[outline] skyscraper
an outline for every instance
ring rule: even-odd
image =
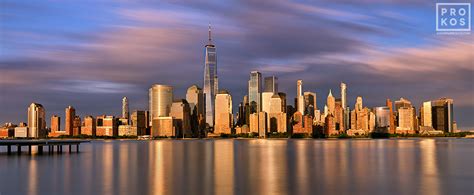
[[[454,128],[453,125],[454,121],[453,116],[454,118],[453,107],[453,100],[448,98],[440,98],[440,99],[432,101],[432,120],[433,128],[437,130],[441,130],[447,132],[453,132]]]
[[[216,118],[215,124],[214,133],[218,134],[222,133],[227,134],[231,134],[231,131],[233,124],[232,98],[228,91],[222,90],[216,96],[216,110],[215,115],[216,113],[215,120]]]
[[[180,137],[184,136],[187,137],[191,137],[192,135],[190,120],[191,114],[190,107],[187,101],[183,99],[181,99],[173,102],[171,107],[170,116],[174,118],[173,119],[175,127],[176,135]]]
[[[249,97],[250,113],[257,113],[261,111],[261,106],[262,108],[261,101],[261,86],[262,80],[261,73],[257,71],[252,71],[250,74],[250,79],[248,82]]]
[[[357,111],[359,111],[363,109],[363,100],[361,96],[358,96],[356,99],[355,108],[353,108]]]
[[[28,137],[39,138],[37,137],[42,137],[43,134],[46,128],[45,110],[43,106],[37,103],[33,103],[29,106],[28,111]]]
[[[431,101],[426,101],[428,102],[423,102],[421,109],[420,107],[421,119],[421,126],[426,127],[433,127],[432,120],[432,110]]]
[[[264,92],[271,92],[275,94],[278,93],[278,78],[275,76],[271,76],[269,77],[265,77],[264,80]]]
[[[150,121],[151,121],[156,118],[169,116],[169,115],[173,101],[173,88],[170,86],[166,85],[154,84],[149,90],[149,101]]]
[[[333,95],[332,96],[332,92],[330,89],[327,99],[328,114],[330,114],[334,115],[335,107],[335,99]]]
[[[389,117],[390,117],[389,119],[390,123],[389,132],[390,134],[394,134],[396,129],[395,124],[395,117],[393,111],[393,104],[391,100],[389,99],[386,100],[386,105],[389,109]]]
[[[66,134],[71,136],[73,135],[73,131],[74,123],[73,123],[75,116],[75,110],[72,106],[68,106],[65,110],[65,128]]]
[[[307,115],[311,115],[314,119],[314,113],[316,109],[317,111],[316,97],[316,93],[310,92],[304,92],[304,102],[305,112],[302,114]]]
[[[186,98],[187,101],[191,109],[191,113],[196,112],[196,115],[204,115],[204,98],[202,89],[197,86],[198,85],[193,85],[187,89]]]
[[[51,125],[50,123],[51,128],[51,132],[55,132],[60,131],[60,117],[56,115],[52,115],[54,116],[51,116]]]
[[[303,90],[302,86],[303,82],[302,80],[297,80],[297,88],[296,103],[295,108],[296,106],[297,111],[304,115],[305,108],[304,105],[304,101]]]
[[[341,82],[340,86],[341,94],[341,100],[342,106],[341,104],[343,111],[343,121],[345,129],[344,130],[350,129],[349,128],[349,111],[347,109],[347,87],[345,83]]]
[[[128,99],[127,97],[123,97],[122,102],[122,118],[127,119],[127,121],[128,121],[130,117],[129,116],[129,106]]]
[[[209,24],[208,37],[208,42],[205,46],[205,58],[204,81],[204,85],[205,107],[205,120],[209,127],[214,127],[214,118],[215,96],[218,89],[217,65],[217,59],[216,48],[214,44],[212,44],[211,32],[211,28]]]
[[[374,108],[375,112],[375,116],[376,120],[375,121],[375,125],[378,131],[384,133],[388,133],[391,118],[390,117],[390,108],[386,106],[384,107],[376,107]]]

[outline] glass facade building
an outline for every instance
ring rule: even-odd
[[[212,44],[211,39],[211,30],[209,25],[209,41],[207,45],[205,45],[205,57],[204,80],[204,86],[203,90],[205,99],[205,120],[209,127],[213,127],[214,123],[215,103],[215,96],[218,89],[217,65],[217,60],[216,47]]]
[[[250,75],[249,86],[248,88],[249,92],[249,94],[250,114],[255,113],[257,113],[261,111],[261,95],[262,77],[260,72],[256,71],[252,71]]]
[[[149,101],[150,121],[151,121],[156,118],[161,117],[165,117],[169,116],[172,103],[173,103],[173,88],[170,86],[166,85],[154,84],[149,90]]]

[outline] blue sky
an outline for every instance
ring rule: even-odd
[[[214,41],[218,49],[218,71],[220,87],[230,90],[236,105],[247,92],[247,82],[250,70],[260,70],[264,76],[276,75],[280,80],[280,91],[288,93],[288,102],[292,102],[296,89],[296,79],[304,79],[304,91],[312,91],[318,94],[318,106],[322,108],[330,88],[339,96],[339,82],[343,81],[348,84],[349,104],[352,108],[357,95],[363,96],[365,105],[370,107],[383,105],[386,98],[397,99],[404,97],[412,101],[417,108],[423,101],[446,97],[454,98],[455,105],[455,119],[460,127],[466,129],[474,128],[474,92],[473,35],[438,35],[435,30],[435,2],[418,0],[384,1],[367,0],[363,1],[340,0],[332,1],[256,1],[104,1],[5,1],[0,2],[0,122],[15,122],[26,121],[26,108],[32,102],[42,103],[46,108],[48,117],[53,114],[63,116],[65,106],[74,105],[81,116],[87,115],[112,114],[119,115],[122,96],[129,96],[131,109],[147,109],[147,90],[154,82],[175,86],[175,99],[184,98],[185,89],[195,83],[202,87],[203,67],[203,47],[207,40],[207,25],[212,22]]]

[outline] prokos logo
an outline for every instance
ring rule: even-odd
[[[471,32],[471,3],[436,3],[436,32]]]

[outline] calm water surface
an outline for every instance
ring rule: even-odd
[[[172,140],[138,141],[133,140],[119,141],[96,141],[86,144],[81,144],[81,153],[44,155],[16,155],[6,156],[5,147],[0,148],[0,194],[191,194],[431,194],[474,194],[474,140],[464,139],[433,139],[350,140],[285,140],[232,139],[216,140]]]

